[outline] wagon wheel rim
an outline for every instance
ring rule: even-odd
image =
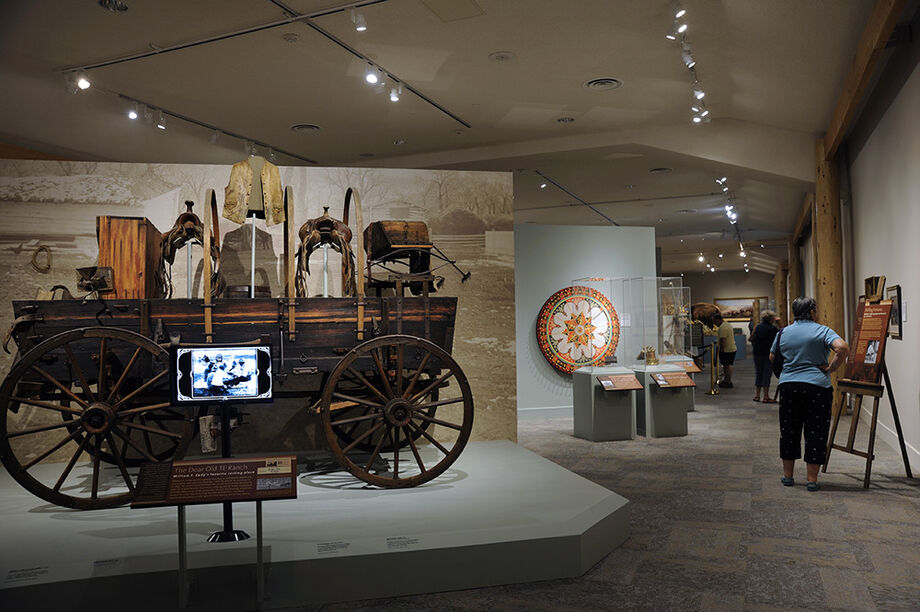
[[[13,478],[35,495],[53,504],[80,509],[98,509],[118,506],[130,502],[135,495],[137,476],[132,454],[150,462],[183,456],[194,433],[194,422],[168,405],[168,352],[142,335],[116,328],[94,327],[63,332],[37,345],[16,362],[0,388],[0,459]],[[125,365],[121,370],[109,368],[112,354]],[[60,457],[60,464],[44,461]]]
[[[357,346],[344,356],[330,375],[323,392],[321,411],[324,432],[330,449],[340,464],[362,481],[385,488],[415,487],[441,475],[460,455],[470,436],[473,420],[473,398],[467,378],[449,353],[431,342],[413,336],[391,335],[372,339]],[[339,439],[334,429],[355,422],[366,423],[364,432],[346,444]],[[369,458],[361,458],[358,463],[348,454],[366,439],[377,439]],[[331,406],[343,402],[369,409],[366,414],[343,416]],[[391,467],[387,474],[374,473],[374,465],[378,458],[388,459]],[[363,388],[361,395],[353,394],[359,384]],[[432,393],[440,393],[439,400],[431,399]]]

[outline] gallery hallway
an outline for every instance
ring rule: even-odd
[[[665,610],[917,610],[920,602],[920,479],[906,480],[898,452],[878,440],[871,489],[862,489],[863,460],[835,450],[828,474],[820,474],[821,491],[812,494],[805,490],[803,465],[798,466],[794,488],[780,485],[777,405],[753,403],[753,368],[749,358],[736,367],[735,386],[712,398],[697,390],[697,412],[690,414],[688,437],[594,443],[572,437],[572,418],[521,419],[519,443],[563,466],[632,500],[632,534],[626,543],[580,578],[391,599],[337,604],[323,609],[542,610],[656,609]],[[860,448],[864,448],[867,428],[861,424]],[[844,417],[838,441],[850,420]]]

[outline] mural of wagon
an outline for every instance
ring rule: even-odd
[[[216,288],[216,202],[212,189],[205,196],[210,208],[196,233],[185,219],[188,238],[199,237],[206,254],[203,299],[144,299],[99,292],[82,299],[13,301],[15,321],[6,338],[17,346],[16,358],[0,389],[0,459],[9,473],[26,489],[52,504],[81,509],[102,509],[129,503],[134,498],[140,464],[184,458],[197,432],[199,418],[214,408],[177,407],[170,402],[170,346],[270,342],[275,398],[295,398],[317,413],[330,451],[342,466],[363,482],[386,488],[413,487],[438,477],[457,459],[469,438],[473,422],[473,399],[466,376],[451,355],[458,298],[433,296],[436,276],[414,264],[409,272],[375,267],[394,258],[366,258],[362,231],[357,233],[356,296],[329,298],[297,296],[294,227],[285,227],[285,297],[218,298]],[[358,227],[363,226],[357,194],[348,189],[345,202],[354,201]],[[412,243],[413,264],[433,246]],[[289,212],[293,198],[288,187],[284,202]],[[409,286],[421,295],[404,295]]]

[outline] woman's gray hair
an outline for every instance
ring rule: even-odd
[[[814,298],[805,296],[807,297],[799,297],[794,300],[792,304],[792,309],[795,320],[814,320],[813,312],[816,308],[816,302]]]
[[[762,322],[765,323],[770,324],[777,318],[777,314],[774,312],[769,310],[765,310],[762,314]]]

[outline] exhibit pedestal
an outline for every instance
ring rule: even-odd
[[[694,363],[692,358],[684,355],[667,355],[661,358],[666,364],[673,365],[678,365],[685,368],[683,364],[690,363],[690,364]],[[695,387],[691,389],[690,398],[690,402],[688,408],[687,407],[688,412],[695,412]],[[696,372],[687,372],[694,384],[696,381]]]
[[[637,393],[636,412],[637,433],[649,437],[671,437],[688,435],[687,413],[693,396],[693,387],[671,388],[660,388],[653,378],[654,374],[675,373],[683,373],[684,369],[680,366],[663,364],[654,366],[633,366],[632,369],[643,386],[644,392]]]
[[[298,481],[298,499],[273,501],[264,506],[265,601],[259,602],[254,591],[254,540],[215,544],[206,543],[206,536],[221,524],[221,505],[187,506],[189,609],[231,611],[314,606],[329,602],[368,599],[580,576],[629,537],[629,500],[508,441],[470,442],[461,456],[442,476],[417,488],[384,490],[372,488],[345,472],[303,475]],[[6,472],[0,472],[0,538],[5,553],[0,557],[0,599],[3,609],[130,610],[137,611],[175,609],[177,594],[176,527],[175,508],[115,509],[80,512],[50,505],[19,486]],[[255,504],[239,504],[234,515],[242,527],[255,525]],[[118,481],[118,468],[106,467],[103,477]],[[93,474],[87,461],[74,468],[82,474]]]
[[[600,367],[583,367],[573,371],[573,406],[574,436],[596,442],[601,441],[634,439],[636,435],[636,390],[606,390],[597,379],[598,376],[619,375],[633,375],[633,371],[624,367],[612,366]]]

